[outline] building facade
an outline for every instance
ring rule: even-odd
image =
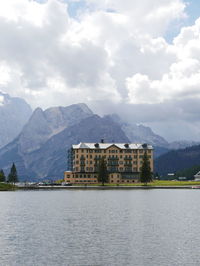
[[[143,161],[143,157],[145,152],[147,153],[150,164],[151,170],[153,173],[153,147],[147,144],[121,143],[104,143],[103,141],[100,143],[81,143],[77,145],[73,145],[71,149],[68,152],[68,171],[65,171],[64,176],[64,180],[69,183],[76,184],[92,184],[98,183],[97,176],[98,178],[98,165],[99,161],[103,156],[105,159],[107,164],[107,168],[109,175],[109,183],[130,183],[135,182],[139,179],[141,168]]]

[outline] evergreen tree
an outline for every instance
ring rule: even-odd
[[[11,168],[10,172],[8,176],[8,182],[14,183],[18,182],[18,177],[16,167],[14,163],[13,164]]]
[[[104,185],[104,184],[108,182],[108,176],[107,165],[104,157],[102,157],[99,162],[98,177],[98,182],[102,183],[103,187]]]
[[[140,182],[147,184],[147,183],[152,181],[152,175],[151,171],[150,164],[146,150],[143,157],[143,162],[142,164],[140,178]]]
[[[6,179],[3,169],[1,169],[0,172],[0,182],[5,182],[6,180]]]

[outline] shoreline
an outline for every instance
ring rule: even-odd
[[[200,188],[194,188],[194,186],[190,185],[186,186],[182,185],[184,186],[40,186],[36,187],[36,186],[17,187],[15,191],[22,190],[132,190],[137,189],[135,190],[141,189],[145,190],[154,189],[200,189]]]

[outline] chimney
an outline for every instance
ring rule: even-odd
[[[124,148],[129,148],[129,144],[127,143],[123,145],[126,147]]]
[[[101,139],[101,143],[104,143],[104,139]]]
[[[95,148],[99,148],[99,143],[96,143],[94,144]]]

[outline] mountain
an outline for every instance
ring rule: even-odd
[[[154,146],[154,158],[156,158],[166,153],[170,150],[169,143],[162,137],[154,133],[151,128],[143,125],[140,125],[128,123],[124,121],[116,114],[111,114],[113,115],[109,115],[105,116],[108,117],[114,121],[114,122],[118,123],[124,132],[126,136],[130,139],[131,142],[136,143],[148,143]]]
[[[49,108],[44,111],[40,108],[38,108],[35,110],[27,124],[24,127],[19,137],[18,143],[19,141],[20,149],[21,153],[29,153],[40,148],[45,142],[53,136],[59,133],[65,129],[78,123],[82,120],[93,115],[92,111],[85,104],[81,103],[82,104],[76,104],[66,107],[55,107]]]
[[[65,107],[53,107],[43,111],[40,107],[35,110],[28,121],[22,128],[21,132],[15,139],[5,146],[0,149],[0,169],[3,168],[7,174],[10,168],[12,163],[15,162],[18,170],[19,175],[22,179],[33,180],[37,180],[41,178],[50,178],[55,179],[63,177],[63,173],[67,168],[67,151],[72,145],[81,142],[98,142],[103,138],[107,142],[131,142],[148,143],[154,145],[154,158],[160,156],[155,162],[155,170],[161,173],[165,173],[182,169],[183,164],[185,168],[195,165],[199,165],[194,160],[194,156],[184,157],[184,150],[180,150],[169,152],[170,148],[184,147],[192,143],[184,141],[180,142],[169,143],[163,138],[152,131],[151,128],[142,125],[130,124],[125,122],[116,115],[108,115],[103,118],[94,114],[85,104],[81,103]],[[2,101],[0,96],[0,102],[2,102],[2,106],[0,106],[0,115],[3,106],[7,108],[15,102],[15,107],[20,109],[25,118],[25,113],[30,114],[29,106],[23,100],[16,98],[11,98],[7,95],[3,95]],[[14,125],[11,130],[17,126],[15,121],[10,125]],[[15,110],[13,116],[16,119],[17,110]]]
[[[131,124],[124,121],[116,114],[112,114],[107,116],[120,125],[122,129],[125,133],[128,138],[129,138],[131,142],[142,143],[148,143],[154,146],[165,147],[169,146],[168,145],[168,142],[162,137],[156,134],[152,131],[150,127],[147,127],[143,125]]]
[[[51,108],[45,111],[38,109],[35,111],[29,121],[24,128],[19,136],[12,142],[0,150],[0,168],[8,171],[12,163],[15,162],[21,180],[36,180],[42,178],[50,178],[55,179],[62,178],[63,174],[67,167],[67,151],[72,145],[81,141],[84,142],[98,142],[103,138],[109,142],[129,142],[129,140],[124,133],[118,124],[107,117],[102,118],[97,115],[95,115],[84,105],[74,105],[64,108]]]
[[[155,172],[157,172],[160,174],[165,175],[168,173],[172,173],[188,168],[192,167],[196,165],[200,165],[200,145],[196,145],[196,146],[189,147],[184,149],[176,150],[169,151],[169,152],[155,159]]]
[[[7,94],[0,92],[0,125],[1,123],[0,130],[0,148],[7,144],[20,134],[23,127],[30,117],[32,113],[31,107],[22,99],[21,98],[11,97]]]
[[[193,146],[198,145],[200,144],[200,142],[195,141],[181,140],[180,141],[176,141],[169,143],[169,147],[168,145],[169,150],[175,150],[182,149]]]

